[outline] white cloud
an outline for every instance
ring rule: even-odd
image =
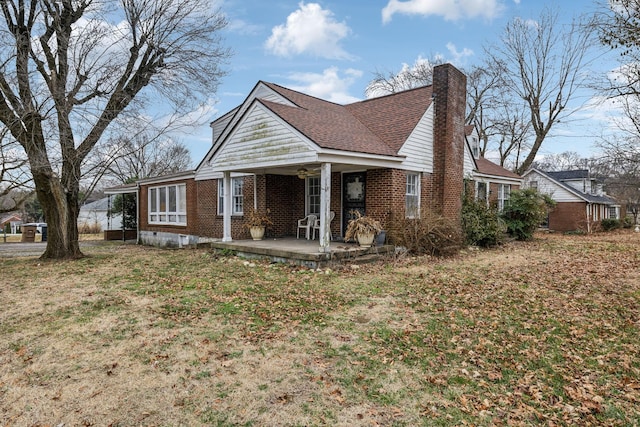
[[[426,16],[433,15],[442,16],[445,20],[452,21],[482,17],[486,19],[492,19],[498,16],[502,11],[504,7],[501,0],[408,0],[404,1],[398,0],[390,0],[382,11],[382,17],[383,23],[388,23],[396,13],[411,15],[422,15]]]
[[[455,64],[459,64],[463,63],[465,58],[473,56],[474,54],[473,50],[467,48],[463,48],[462,51],[458,51],[456,47],[453,43],[450,42],[446,44],[446,47],[452,57],[451,61]]]
[[[236,33],[243,35],[257,35],[263,30],[262,26],[249,23],[241,19],[234,19],[229,21],[227,28],[228,31]]]
[[[330,10],[323,9],[318,3],[308,3],[300,2],[299,9],[289,15],[285,24],[274,27],[271,35],[265,44],[266,49],[277,56],[288,57],[300,54],[306,54],[329,59],[353,59],[352,55],[348,54],[340,45],[340,41],[352,32],[345,22],[337,22]]]
[[[293,85],[288,85],[291,89],[299,91],[309,95],[340,104],[345,104],[360,101],[360,99],[348,94],[349,87],[359,78],[363,75],[362,71],[353,69],[347,69],[341,74],[337,67],[331,67],[324,70],[321,74],[317,73],[292,73],[287,77],[298,84]]]

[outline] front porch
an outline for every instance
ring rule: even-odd
[[[329,252],[320,252],[317,241],[302,239],[297,239],[293,237],[286,237],[282,238],[270,238],[262,240],[237,240],[228,242],[216,241],[198,244],[198,247],[210,247],[217,251],[231,251],[242,257],[250,259],[266,259],[272,262],[290,263],[311,268],[323,268],[333,263],[348,262],[363,262],[393,253],[396,249],[391,245],[382,245],[363,248],[354,243],[333,242]]]

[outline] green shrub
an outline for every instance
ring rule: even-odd
[[[450,256],[456,254],[462,246],[463,239],[460,226],[453,221],[442,216],[434,214],[430,212],[426,212],[421,218],[412,219],[406,218],[398,218],[390,216],[387,222],[387,237],[390,243],[398,246],[406,248],[408,252],[415,254],[428,254],[438,256]]]
[[[606,218],[601,221],[601,226],[604,231],[610,231],[616,229],[621,228],[622,224],[620,220]]]
[[[505,206],[501,215],[506,223],[508,234],[519,240],[528,240],[532,239],[534,233],[546,217],[549,209],[555,206],[555,202],[548,196],[541,194],[536,189],[512,190],[508,203]]]
[[[500,245],[504,242],[506,230],[505,222],[501,218],[496,208],[487,206],[486,202],[473,200],[467,197],[463,202],[462,215],[462,224],[463,232],[466,244],[484,247],[488,247]]]
[[[624,218],[622,222],[622,226],[625,228],[631,228],[635,225],[632,217],[627,216],[627,217]]]

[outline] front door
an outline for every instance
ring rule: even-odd
[[[343,199],[342,203],[343,209],[343,213],[342,217],[343,221],[342,227],[343,233],[345,232],[349,220],[353,218],[353,211],[358,211],[365,216],[366,185],[366,172],[353,173],[343,174],[343,190],[342,188]]]

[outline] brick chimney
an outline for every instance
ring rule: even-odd
[[[435,104],[434,125],[434,138],[433,203],[434,211],[457,221],[461,220],[462,197],[464,186],[464,154],[466,99],[466,76],[451,64],[444,64],[434,67],[433,76],[433,100]]]

